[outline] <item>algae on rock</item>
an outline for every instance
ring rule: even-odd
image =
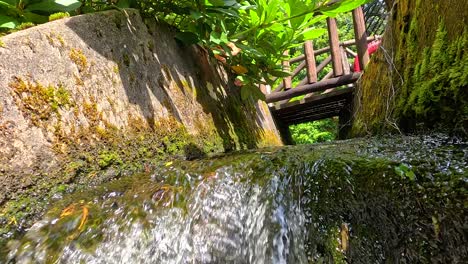
[[[412,131],[424,129],[440,129],[466,136],[468,129],[468,56],[467,49],[468,45],[468,6],[462,1],[457,0],[441,1],[413,1],[393,1],[391,18],[384,36],[383,45],[373,58],[366,69],[355,96],[355,114],[351,135],[362,135],[368,133],[378,133],[389,129],[394,130]]]

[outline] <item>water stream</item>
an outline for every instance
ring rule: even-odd
[[[443,135],[362,139],[307,146],[298,146],[247,151],[196,161],[177,161],[162,163],[153,172],[124,178],[55,200],[48,213],[21,238],[9,241],[7,263],[431,263],[461,263],[468,257],[467,234],[467,178],[466,165],[468,152],[466,143]]]

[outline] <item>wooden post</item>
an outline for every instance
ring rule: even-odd
[[[350,65],[348,61],[347,54],[344,47],[340,47],[340,51],[342,56],[342,62],[344,74],[350,74],[351,72]]]
[[[361,7],[355,8],[352,13],[353,15],[353,21],[354,27],[355,37],[357,48],[358,57],[361,71],[364,71],[365,67],[369,61],[369,56],[367,48],[367,36],[364,15]]]
[[[313,42],[309,40],[305,42],[304,47],[305,59],[306,63],[307,73],[308,83],[313,83],[317,82],[317,77],[316,62],[313,47]]]
[[[287,90],[291,88],[292,84],[292,77],[290,76],[283,78],[283,84],[284,90]],[[286,60],[282,62],[283,70],[284,71],[290,72],[290,64],[289,60]],[[289,51],[287,50],[286,51],[282,54],[287,56],[289,53]]]
[[[341,56],[338,32],[337,28],[336,19],[332,18],[327,18],[328,31],[329,37],[329,41],[331,52],[334,77],[343,75],[343,71],[341,59]]]
[[[347,56],[345,49],[342,45],[340,48],[341,55],[344,74],[347,75],[351,73],[351,71]],[[334,88],[331,88],[326,90],[322,93],[328,93],[334,90]],[[331,77],[331,75],[327,77],[326,75],[323,79],[324,80],[325,80]],[[347,86],[352,86],[352,84],[348,84]]]
[[[313,84],[309,84],[300,86],[297,86],[293,89],[286,91],[278,93],[274,93],[266,95],[266,103],[276,102],[284,100],[288,100],[294,97],[307,94],[312,92],[321,91],[327,90],[327,89],[344,85],[351,83],[353,83],[359,79],[361,75],[358,71],[348,75],[343,75],[343,76],[321,81]]]

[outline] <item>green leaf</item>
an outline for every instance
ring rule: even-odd
[[[327,32],[327,30],[322,28],[318,28],[316,29],[309,29],[303,32],[302,35],[302,41],[310,40],[315,39],[321,36]]]
[[[241,97],[242,101],[246,101],[251,95],[251,89],[249,89],[249,86],[243,86],[239,89],[241,89]]]
[[[195,19],[196,20],[197,20],[203,17],[202,13],[192,10],[190,12],[191,17]]]
[[[273,31],[276,32],[280,32],[284,31],[284,26],[282,24],[278,23],[274,23],[272,26],[268,27],[268,29]]]
[[[33,4],[29,5],[25,8],[25,11],[41,11],[50,13],[59,12],[70,12],[75,10],[81,6],[81,2],[77,0],[46,0],[38,3]]]
[[[45,16],[41,15],[31,12],[25,12],[23,15],[26,21],[28,22],[32,22],[36,24],[45,23],[49,21],[49,16]]]
[[[209,13],[219,13],[234,17],[239,17],[237,13],[233,10],[221,8],[208,8],[205,10]]]
[[[273,70],[271,71],[268,72],[273,76],[278,77],[287,77],[291,76],[291,73],[289,72],[277,70]]]
[[[6,28],[13,29],[18,25],[18,21],[15,19],[11,17],[7,16],[0,15],[0,28]]]
[[[414,181],[416,177],[415,173],[413,172],[409,166],[403,163],[394,168],[396,174],[400,176],[402,178],[407,178],[412,181]]]
[[[199,41],[198,35],[192,32],[180,32],[176,34],[175,38],[181,41],[185,44],[189,45],[198,43]]]
[[[129,8],[130,6],[130,0],[120,0],[118,1],[116,6],[120,8]]]
[[[251,86],[252,92],[252,94],[251,94],[254,100],[260,100],[265,101],[266,99],[266,95],[261,91],[259,87],[255,86]]]
[[[250,11],[249,9],[250,24],[254,26],[258,25],[259,23],[260,18],[259,17],[256,11],[251,9]]]
[[[1,0],[0,2],[0,6],[3,6],[11,8],[16,8],[17,2],[17,0]]]
[[[229,7],[237,4],[237,1],[235,0],[208,0],[208,5],[211,4],[213,6],[225,7]],[[206,4],[206,1],[205,2]]]
[[[356,8],[370,1],[371,0],[344,0],[337,2],[328,7],[320,8],[318,11],[325,15],[329,16],[330,17],[334,17],[340,13],[343,13],[351,11]]]

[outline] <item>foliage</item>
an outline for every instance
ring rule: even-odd
[[[336,119],[330,118],[327,119],[310,122],[295,125],[291,125],[289,129],[294,142],[297,144],[310,144],[320,142],[325,142],[334,140],[337,136],[338,128],[338,124]]]
[[[176,37],[187,44],[198,43],[208,48],[209,52],[228,67],[236,74],[243,91],[244,98],[251,97],[261,97],[256,85],[260,83],[272,84],[273,77],[283,77],[288,74],[282,71],[278,64],[282,60],[289,58],[283,55],[283,51],[299,46],[306,40],[317,38],[327,32],[322,26],[318,26],[318,22],[323,21],[326,17],[349,11],[369,1],[366,0],[345,0],[329,5],[329,1],[317,0],[218,0],[180,1],[155,0],[151,1],[138,1],[140,9],[150,16],[155,16],[178,28],[182,32]]]
[[[0,30],[10,29],[14,29],[22,23],[44,23],[49,21],[49,15],[59,12],[70,12],[75,10],[81,6],[81,2],[78,0],[0,0]]]
[[[468,84],[468,58],[465,51],[468,44],[467,29],[464,34],[449,44],[447,37],[447,32],[443,23],[440,21],[436,34],[435,39],[430,49],[426,47],[423,52],[422,60],[416,64],[413,75],[407,84],[414,87],[409,94],[408,98],[400,100],[400,105],[404,105],[404,114],[418,118],[423,118],[429,120],[434,124],[439,123],[439,118],[443,119],[446,124],[452,122],[451,126],[461,126],[464,124],[455,124],[461,120],[453,117],[461,117],[465,119],[468,114],[468,99],[465,91]],[[451,106],[459,106],[458,110]]]
[[[334,17],[339,14],[349,11],[370,1],[368,0],[343,0],[332,3],[328,0],[176,0],[152,0],[148,1],[138,0],[99,0],[0,0],[0,28],[13,29],[24,22],[37,23],[47,22],[50,15],[59,12],[68,12],[72,15],[103,10],[111,8],[137,7],[145,16],[154,17],[175,27],[180,31],[177,35],[177,39],[187,44],[201,44],[237,76],[236,85],[242,86],[241,93],[243,99],[252,98],[261,98],[265,96],[258,90],[257,85],[261,83],[272,84],[275,77],[285,77],[290,73],[282,71],[278,63],[289,57],[282,54],[286,50],[298,47],[306,40],[314,39],[326,33],[323,22],[326,17]],[[50,18],[62,18],[61,14]]]
[[[49,21],[53,21],[58,20],[64,18],[70,17],[70,14],[67,12],[60,12],[52,14],[49,17]]]

